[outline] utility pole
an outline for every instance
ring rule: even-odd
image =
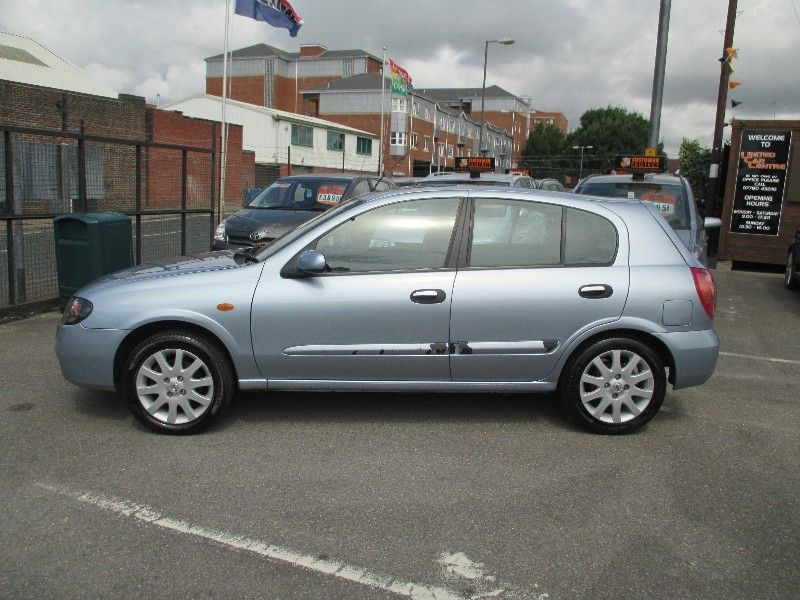
[[[665,73],[665,69],[670,18],[671,0],[661,0],[660,7],[656,54],[651,101],[650,124],[648,146],[655,149],[658,145]]]
[[[727,100],[727,95],[730,71],[729,63],[726,59],[725,48],[732,48],[737,7],[737,0],[729,0],[727,18],[721,59],[721,67],[716,114],[714,124],[714,130],[712,146],[712,156],[709,174],[709,180],[706,195],[706,216],[716,216],[719,212],[716,200],[716,192],[721,156],[723,125]]]

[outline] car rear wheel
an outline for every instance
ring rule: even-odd
[[[206,427],[224,410],[233,395],[234,383],[233,371],[225,354],[206,338],[189,332],[171,331],[154,335],[141,342],[129,355],[125,369],[125,383],[128,403],[134,415],[148,427],[162,433],[193,433]]]
[[[663,401],[666,389],[665,367],[659,356],[645,345],[636,340],[625,338],[610,338],[593,343],[578,354],[568,365],[561,388],[562,400],[568,412],[575,416],[582,425],[594,432],[608,434],[622,434],[634,431],[645,425],[658,411]]]
[[[795,249],[793,248],[788,252],[787,261],[785,272],[785,288],[794,290],[800,289],[800,278],[795,267],[796,261]]]

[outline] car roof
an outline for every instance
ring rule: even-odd
[[[529,177],[525,175],[509,174],[481,173],[479,177],[480,180],[502,183],[506,183],[515,181],[519,179]],[[437,174],[423,178],[423,182],[426,179],[430,179],[438,181],[461,181],[468,182],[473,179],[469,173],[449,173],[447,174]]]
[[[607,183],[624,180],[638,182],[663,183],[671,183],[673,184],[683,182],[683,177],[666,173],[645,173],[642,179],[634,179],[632,174],[622,174],[590,175],[578,184],[581,185],[591,182]]]
[[[311,174],[282,176],[277,181],[315,181],[324,180],[328,181],[332,180],[345,181],[349,182],[366,176],[362,175],[335,174]]]

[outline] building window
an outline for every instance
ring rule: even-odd
[[[449,146],[448,149],[448,155],[449,157],[453,157],[454,153],[454,148],[453,146]]]
[[[291,129],[291,144],[301,146],[313,147],[313,128],[296,124],[292,124]]]
[[[430,109],[426,107],[425,110],[424,114],[425,116],[425,120],[430,120]]]
[[[423,143],[424,150],[426,151],[430,150],[430,139],[428,136],[424,136]]]
[[[407,112],[407,98],[392,98],[392,112],[399,112],[403,113]]]
[[[372,140],[368,138],[361,137],[357,137],[356,144],[356,150],[357,154],[368,155],[372,155]]]
[[[390,141],[390,145],[401,146],[406,146],[407,141],[405,132],[391,132]]]
[[[445,154],[445,149],[443,144],[439,144],[438,147],[438,155],[440,156],[444,156]]]
[[[333,150],[342,151],[344,147],[344,134],[335,132],[327,131],[327,150]]]
[[[444,129],[445,127],[445,119],[444,117],[440,117],[439,126],[440,124],[440,129]]]
[[[411,144],[412,148],[416,148],[418,145],[418,134],[412,132],[411,137]]]
[[[548,125],[552,125],[553,124],[553,120],[552,118],[548,118],[546,121],[546,122]]]
[[[418,116],[419,107],[418,103],[412,101],[412,112],[414,116]]]
[[[455,131],[455,122],[454,120],[450,120],[449,122],[449,126],[448,131],[453,132]]]

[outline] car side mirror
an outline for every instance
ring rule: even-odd
[[[305,274],[314,275],[325,272],[327,265],[324,255],[320,252],[316,250],[307,250],[299,256],[296,265],[297,270]]]
[[[714,229],[721,228],[722,222],[720,218],[712,217],[705,217],[704,222],[704,229]]]

